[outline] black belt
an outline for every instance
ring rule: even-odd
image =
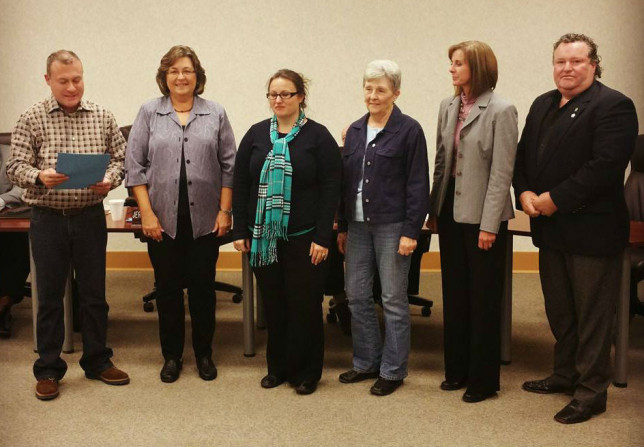
[[[92,209],[101,204],[91,205],[92,206],[73,208],[59,209],[55,208],[38,206],[36,208],[45,212],[56,214],[64,216],[74,216],[79,215]]]

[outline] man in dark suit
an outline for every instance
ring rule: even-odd
[[[519,144],[513,181],[518,207],[530,215],[533,242],[539,249],[539,266],[547,316],[555,338],[553,374],[546,379],[524,382],[523,387],[526,391],[544,394],[565,393],[573,395],[573,400],[555,415],[555,420],[562,423],[583,422],[606,410],[607,390],[610,380],[610,351],[615,299],[619,290],[622,254],[629,240],[629,220],[623,189],[624,172],[633,151],[638,129],[638,120],[633,102],[627,97],[597,81],[601,74],[600,60],[594,40],[582,34],[566,34],[555,43],[553,55],[554,79],[557,89],[539,96],[531,106]]]

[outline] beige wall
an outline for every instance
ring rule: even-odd
[[[449,45],[467,39],[484,40],[492,46],[500,62],[500,77],[497,91],[517,105],[521,128],[532,99],[553,87],[551,75],[551,44],[564,32],[583,32],[597,40],[605,71],[603,82],[633,98],[644,123],[644,59],[641,45],[644,40],[644,2],[640,0],[538,0],[384,1],[335,0],[312,2],[238,0],[216,1],[197,0],[185,1],[82,1],[78,0],[20,1],[0,0],[0,131],[10,130],[21,112],[49,93],[42,77],[47,54],[62,47],[76,51],[85,63],[86,97],[111,108],[120,124],[131,124],[142,102],[159,94],[153,78],[161,56],[170,46],[180,43],[193,46],[209,75],[204,97],[220,102],[227,108],[238,142],[251,124],[269,116],[264,94],[266,78],[278,68],[288,67],[302,72],[312,80],[308,115],[326,125],[338,139],[342,128],[365,113],[361,98],[361,74],[368,60],[387,57],[398,62],[403,72],[402,94],[398,102],[403,111],[417,119],[424,127],[429,144],[429,155],[433,161],[436,115],[440,100],[451,93],[446,51]],[[110,250],[136,250],[145,248],[129,236],[110,236]],[[514,250],[531,250],[528,240],[517,242]],[[122,188],[111,193],[114,197],[126,195]]]

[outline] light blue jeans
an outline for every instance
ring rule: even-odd
[[[352,315],[353,367],[357,372],[370,372],[379,371],[380,377],[390,380],[401,380],[407,376],[408,359],[410,347],[410,325],[409,306],[407,294],[408,279],[411,257],[397,254],[403,223],[373,224],[362,222],[349,222],[345,260],[346,264],[345,287]],[[382,302],[385,324],[385,335],[383,343],[373,296],[373,284],[376,271],[379,275],[382,287]]]

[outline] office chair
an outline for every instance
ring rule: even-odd
[[[635,150],[631,160],[631,171],[625,185],[625,196],[631,220],[640,221],[644,221],[644,135],[638,135]],[[630,251],[631,277],[630,292],[630,312],[631,316],[637,315],[644,316],[644,304],[639,300],[638,293],[638,283],[644,279],[644,247],[633,247]]]

